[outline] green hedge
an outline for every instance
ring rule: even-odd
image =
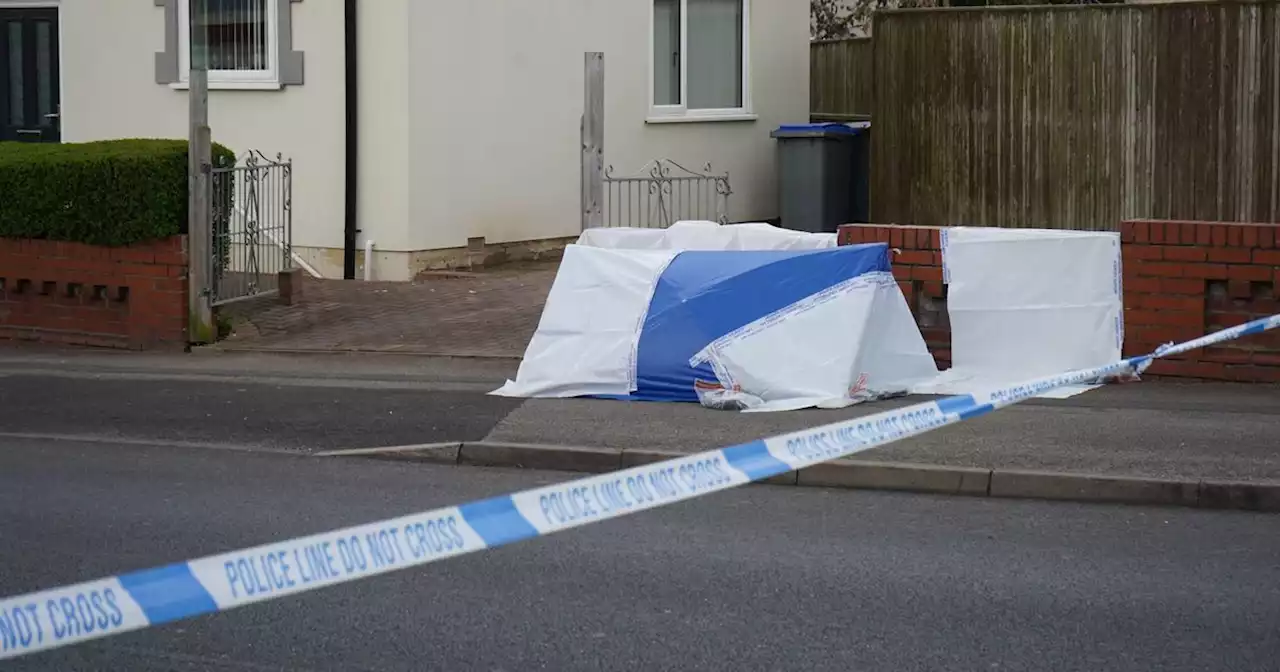
[[[181,140],[131,139],[69,144],[0,142],[0,237],[58,240],[112,246],[165,238],[184,232],[187,224],[187,142]],[[214,165],[234,165],[235,153],[216,143],[213,149]]]

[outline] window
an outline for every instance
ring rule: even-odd
[[[275,3],[268,0],[204,0],[207,8],[203,21],[208,36],[209,82],[262,83],[278,83],[274,53],[277,39],[278,19]],[[190,3],[183,1],[179,5],[181,80],[187,82],[189,73]],[[197,26],[201,17],[197,17]]]
[[[652,71],[652,90],[651,121],[717,119],[751,119],[749,76],[749,0],[653,0]]]
[[[210,89],[278,89],[285,84],[302,84],[302,53],[292,52],[291,5],[302,0],[200,0],[204,7],[203,17],[197,17],[206,29]],[[156,4],[165,6],[167,31],[166,38],[167,51],[157,57],[157,82],[184,89],[189,80],[191,0],[156,0]]]

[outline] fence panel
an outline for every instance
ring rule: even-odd
[[[873,108],[873,46],[871,38],[852,38],[846,39],[815,41],[811,43],[810,54],[811,67],[810,110],[813,121],[857,121],[869,119]]]
[[[930,225],[968,225],[1112,230],[1127,218],[1280,222],[1280,9],[1275,2],[1240,2],[888,11],[876,16],[871,208],[873,221]]]
[[[728,173],[716,173],[709,163],[701,171],[691,170],[667,158],[651,162],[638,172],[625,175],[616,175],[612,165],[605,169],[603,178],[604,192],[604,227],[665,228],[679,220],[700,220],[727,223],[728,199],[732,192]]]

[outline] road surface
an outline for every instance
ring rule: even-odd
[[[575,399],[516,400],[485,395],[515,373],[511,364],[492,361],[389,356],[328,356],[294,357],[254,355],[195,356],[90,352],[39,354],[0,347],[0,436],[69,437],[306,452],[440,442],[474,441],[694,451],[711,449],[881,411],[920,399],[884,401],[845,409],[755,414],[710,411],[693,404],[624,403]],[[859,459],[933,465],[1197,480],[1280,482],[1280,454],[1275,449],[1274,428],[1280,419],[1280,386],[1164,383],[1109,386],[1068,400],[1034,400],[968,422],[863,453]]]
[[[1062,504],[753,486],[484,553],[0,664],[5,671],[177,670],[931,670],[1274,670],[1280,653],[1280,518],[1258,514]],[[303,453],[219,450],[208,447],[0,437],[0,595],[9,595],[459,502],[569,478],[561,474],[309,457]]]

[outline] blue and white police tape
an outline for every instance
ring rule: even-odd
[[[1233,327],[1225,329],[1188,341],[1178,344],[1170,343],[1160,346],[1151,356],[1155,358],[1168,357],[1229,341],[1245,336],[1252,335],[1280,327],[1280,314],[1255,320]]]
[[[978,395],[955,396],[676,459],[463,504],[4,599],[0,601],[0,660],[16,657],[255,603],[449,558],[678,502],[847,456],[1009,406],[1055,388],[1144,370],[1153,359],[1280,327],[1279,314],[1186,343],[1166,346],[1150,355],[1125,359],[1105,366],[1048,377]]]

